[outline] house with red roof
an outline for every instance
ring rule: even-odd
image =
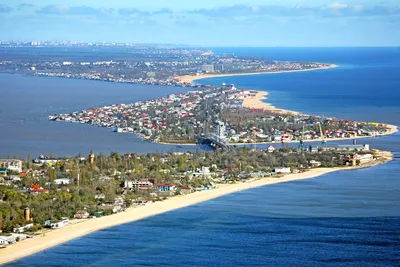
[[[41,186],[37,184],[32,184],[28,186],[27,185],[26,191],[32,195],[35,195],[41,193],[49,193],[49,190],[47,189],[45,189]]]

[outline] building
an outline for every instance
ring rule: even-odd
[[[268,153],[273,153],[276,149],[274,146],[270,145],[267,149]]]
[[[212,174],[211,170],[210,172],[210,167],[208,167],[202,166],[201,169],[197,169],[193,172],[193,176],[196,177],[202,177],[209,178]]]
[[[216,71],[221,72],[225,70],[224,64],[215,64],[214,67],[214,71]]]
[[[153,183],[148,180],[141,180],[137,181],[124,181],[123,186],[124,189],[135,190],[145,190],[152,189],[153,187]]]
[[[342,145],[324,146],[323,146],[319,148],[323,151],[338,151],[343,152],[356,151],[360,152],[361,151],[369,151],[370,149],[370,148],[369,144],[360,145],[354,144],[352,145]]]
[[[9,170],[9,171],[13,171],[18,172],[18,173],[22,171],[22,162],[21,160],[13,159],[1,159],[0,162],[0,168],[5,168]]]
[[[89,158],[89,163],[90,165],[94,165],[95,155],[92,153],[90,153]]]
[[[3,245],[8,245],[9,243],[8,239],[6,237],[2,236],[0,236],[0,245],[5,246]]]
[[[352,165],[355,166],[357,165],[357,161],[359,161],[359,164],[363,164],[368,163],[372,161],[373,161],[373,155],[371,154],[364,154],[360,155],[356,153],[355,153],[353,157],[350,160]]]
[[[207,73],[214,73],[215,69],[214,71],[214,65],[212,64],[205,64],[202,66],[202,70]]]
[[[221,121],[216,121],[214,125],[214,134],[218,137],[222,139],[226,138],[225,137],[225,133],[226,129],[225,123]]]
[[[90,214],[85,210],[81,210],[79,211],[74,214],[74,218],[77,219],[86,219],[88,218]]]
[[[8,169],[6,168],[0,168],[0,177],[3,176],[7,176],[8,172]]]
[[[102,211],[97,211],[93,213],[93,216],[96,217],[100,217],[104,216],[104,212]]]
[[[21,233],[26,231],[27,230],[31,229],[33,227],[33,223],[31,223],[24,226],[20,227],[18,227],[14,228],[13,231],[15,233]]]
[[[158,191],[163,192],[171,192],[176,190],[176,185],[174,184],[156,184],[155,187]]]
[[[193,192],[193,188],[190,186],[182,186],[180,190],[180,193],[184,195],[187,194],[189,194]]]
[[[281,167],[279,168],[275,168],[275,173],[280,173],[284,174],[291,173],[290,167]]]
[[[44,189],[44,188],[37,184],[33,184],[29,185],[26,189],[27,192],[33,195],[41,193],[49,193],[49,190],[48,189]]]
[[[321,162],[314,160],[310,160],[309,163],[311,167],[317,167],[321,166]]]
[[[30,210],[30,208],[25,208],[24,211],[24,217],[27,222],[33,221],[32,220]]]
[[[53,230],[54,229],[59,229],[64,227],[64,222],[60,221],[61,222],[51,223],[50,226]]]
[[[70,183],[70,178],[62,178],[58,179],[55,179],[54,182],[55,184],[60,185],[69,185]]]

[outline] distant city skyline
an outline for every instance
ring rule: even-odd
[[[400,46],[400,5],[399,1],[350,0],[337,2],[321,0],[297,1],[289,0],[285,1],[271,0],[236,0],[200,1],[192,2],[151,0],[134,3],[126,0],[100,1],[80,0],[61,1],[37,0],[33,5],[25,1],[8,1],[0,0],[0,40],[41,41],[59,41],[137,43],[162,43],[207,46],[292,46],[296,47],[307,46]]]

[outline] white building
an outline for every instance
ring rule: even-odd
[[[54,182],[55,184],[60,185],[69,185],[70,183],[70,178],[62,178],[58,179],[55,179]]]
[[[373,155],[371,154],[366,154],[358,155],[360,154],[355,154],[354,156],[355,160],[359,160],[360,162],[360,164],[362,164],[370,162],[373,160]]]
[[[6,168],[11,171],[22,172],[22,161],[17,159],[1,159],[0,162],[0,168]]]
[[[6,237],[2,236],[0,236],[0,245],[8,245],[9,243],[8,239]]]
[[[148,180],[141,180],[137,181],[124,181],[124,186],[123,184],[124,189],[136,190],[151,189],[153,188],[153,183]]]
[[[213,73],[214,71],[214,65],[212,64],[205,64],[202,66],[202,70],[207,73]]]
[[[21,233],[26,231],[27,230],[31,229],[33,227],[33,223],[20,227],[16,228],[13,229],[14,234],[15,233]]]
[[[290,167],[281,167],[279,168],[275,168],[275,173],[285,173],[283,174],[291,173]]]
[[[314,160],[310,160],[309,162],[312,167],[317,167],[321,166],[321,162]]]
[[[214,125],[214,134],[218,137],[222,139],[226,138],[225,137],[226,126],[225,126],[224,122],[220,121],[216,121]]]

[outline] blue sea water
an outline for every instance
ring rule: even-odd
[[[223,83],[234,84],[239,87],[262,90],[269,92],[267,102],[281,108],[303,112],[308,114],[323,115],[327,117],[336,117],[367,121],[380,121],[399,125],[400,119],[400,48],[300,48],[294,49],[280,48],[250,50],[240,49],[235,50],[237,54],[264,56],[270,58],[278,58],[282,60],[308,61],[330,63],[340,65],[335,69],[321,70],[305,72],[272,74],[266,75],[241,76],[220,78],[204,79],[198,83],[206,84],[210,83],[219,84]]]
[[[123,153],[139,153],[176,150],[195,150],[196,146],[188,147],[167,146],[145,143],[132,134],[117,134],[108,129],[75,124],[49,122],[47,116],[57,113],[67,113],[90,107],[119,103],[125,103],[165,96],[171,93],[185,92],[186,88],[172,87],[148,86],[56,78],[19,76],[0,74],[0,153],[1,157],[14,156],[24,157],[52,153],[62,156],[74,156],[80,153],[85,155],[91,150],[108,154],[112,151]],[[240,55],[263,56],[271,59],[326,62],[338,64],[340,68],[305,72],[218,78],[200,80],[201,83],[221,84],[222,82],[233,83],[241,87],[269,91],[268,102],[280,107],[312,114],[369,121],[377,121],[400,125],[400,49],[392,48],[224,48],[215,52],[234,52]],[[99,58],[98,51],[91,55],[88,51],[69,52],[65,54],[74,59],[82,59]],[[39,55],[52,55],[53,50],[38,52],[34,49],[20,52],[26,57],[37,59]],[[0,56],[10,59],[19,53],[0,51]],[[110,60],[114,58],[111,53],[100,54]],[[121,52],[117,51],[115,57]]]
[[[11,263],[9,266],[61,266],[295,266],[399,266],[400,259],[400,160],[396,159],[387,164],[361,170],[336,172],[316,178],[285,183],[239,192],[189,207],[139,221],[102,230]],[[325,62],[339,64],[340,68],[335,69],[297,73],[221,78],[203,81],[207,83],[232,83],[236,85],[270,92],[269,101],[278,106],[299,111],[343,118],[362,119],[391,123],[399,125],[400,86],[399,82],[400,64],[399,50],[395,48],[251,48],[224,48],[216,52],[233,52],[244,55],[266,56],[272,59]],[[135,151],[161,149],[150,144],[137,141],[130,135],[117,135],[106,130],[87,126],[47,122],[42,116],[61,110],[65,112],[88,106],[127,101],[165,94],[169,88],[146,87],[146,91],[135,86],[96,82],[11,76],[0,76],[0,90],[3,95],[19,84],[20,91],[7,94],[7,101],[0,99],[1,146],[16,153],[22,149],[26,152],[38,149],[56,148],[52,152],[78,153],[80,148],[107,151],[111,149]],[[374,147],[394,151],[398,156],[400,151],[400,133],[367,141]],[[11,117],[14,127],[20,127],[20,132],[8,131]],[[43,100],[35,99],[38,93]],[[56,100],[57,105],[49,104]]]

